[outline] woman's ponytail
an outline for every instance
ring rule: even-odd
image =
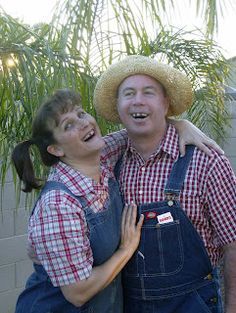
[[[34,169],[30,155],[30,146],[35,143],[34,142],[33,140],[27,140],[18,144],[14,149],[12,153],[12,160],[15,167],[18,175],[19,177],[22,181],[24,185],[23,191],[26,192],[31,192],[33,188],[34,189],[39,189],[41,186],[40,180],[35,177]]]

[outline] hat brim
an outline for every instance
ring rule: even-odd
[[[165,89],[170,101],[169,108],[167,116],[176,116],[184,112],[191,106],[193,98],[193,93],[191,83],[187,76],[171,66],[165,64],[159,63],[153,59],[143,56],[134,55],[127,57],[121,61],[111,65],[108,68],[99,78],[94,91],[94,105],[98,114],[110,122],[121,123],[117,109],[117,100],[118,88],[125,78],[134,75],[140,74],[147,75],[155,79],[164,86]]]

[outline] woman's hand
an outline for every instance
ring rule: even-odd
[[[185,156],[185,146],[189,144],[193,144],[197,146],[197,147],[211,157],[212,153],[210,149],[209,150],[210,147],[214,149],[220,154],[224,154],[224,152],[219,145],[205,134],[198,128],[188,120],[182,120],[168,119],[168,123],[169,122],[174,125],[174,126],[177,130],[179,135],[179,147],[181,156]]]
[[[88,278],[69,285],[63,286],[62,285],[61,290],[66,299],[74,305],[77,306],[81,306],[89,300],[100,291],[110,284],[112,281],[123,268],[127,263],[137,248],[140,240],[141,230],[144,218],[143,214],[136,225],[137,210],[137,206],[133,204],[129,204],[131,205],[126,205],[123,211],[121,227],[121,240],[120,247],[115,252],[107,261],[100,265],[93,268],[91,274]]]
[[[141,228],[143,223],[144,217],[145,216],[141,215],[137,224],[136,225],[137,213],[137,207],[135,204],[131,203],[132,204],[126,204],[124,209],[123,212],[121,226],[121,238],[120,249],[124,249],[128,251],[132,254],[134,253],[134,252],[137,248],[140,240],[141,232]]]

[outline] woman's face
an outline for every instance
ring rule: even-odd
[[[72,161],[80,161],[83,159],[85,159],[94,154],[99,154],[101,150],[104,146],[104,141],[101,135],[100,130],[95,120],[91,115],[87,113],[80,107],[74,107],[72,110],[67,112],[60,115],[58,124],[53,130],[53,134],[55,139],[57,143],[48,147],[48,152],[53,154],[62,158],[69,163]],[[50,147],[53,147],[52,151]]]

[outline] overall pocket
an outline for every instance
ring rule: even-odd
[[[169,276],[178,273],[182,269],[184,260],[183,242],[181,232],[179,219],[172,222],[164,224],[159,224],[155,221],[145,221],[143,226],[140,244],[138,250],[128,263],[125,271],[126,275],[135,276]]]

